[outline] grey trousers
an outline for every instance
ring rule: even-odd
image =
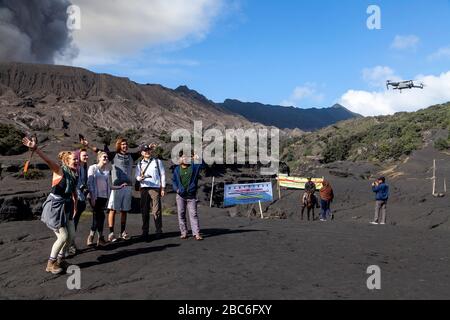
[[[376,202],[375,209],[375,213],[374,222],[381,223],[386,223],[386,211],[387,201],[381,201],[377,200]]]
[[[191,227],[192,233],[194,237],[200,235],[199,220],[197,210],[197,205],[198,199],[185,199],[177,194],[176,199],[177,204],[178,218],[180,231],[183,236],[187,234],[188,230],[187,226],[186,211],[188,211]]]

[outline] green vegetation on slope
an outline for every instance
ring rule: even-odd
[[[21,154],[27,151],[28,149],[27,147],[23,146],[22,141],[24,134],[13,126],[11,125],[0,124],[0,155],[4,156],[8,156]]]
[[[397,160],[401,157],[409,154],[414,150],[422,147],[427,131],[434,129],[450,129],[450,103],[438,105],[412,113],[398,113],[392,116],[383,116],[344,121],[316,132],[286,141],[283,148],[283,160],[294,163],[301,161],[301,157],[310,156],[321,159],[325,163],[347,160],[354,161],[360,160],[377,161],[384,161]],[[449,140],[442,139],[435,142],[435,147],[442,150],[447,148],[450,144]]]

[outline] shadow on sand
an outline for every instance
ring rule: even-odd
[[[164,245],[156,246],[132,249],[126,249],[109,254],[104,254],[99,256],[96,261],[85,262],[77,264],[81,269],[112,262],[138,255],[147,254],[163,250],[180,246],[180,244],[166,244]],[[159,240],[174,238],[179,238],[180,234],[179,232],[168,232],[156,237],[155,235],[151,235],[149,240],[144,240],[139,236],[132,237],[130,240],[124,241],[118,241],[107,245],[98,250],[99,252],[103,251],[112,251],[139,243],[153,243]],[[220,229],[205,229],[201,231],[201,233],[205,239],[224,235],[245,233],[252,232],[261,232],[264,230],[242,230]],[[83,253],[95,250],[95,248],[88,248],[84,250],[80,250],[80,253]]]

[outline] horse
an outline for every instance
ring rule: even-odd
[[[305,192],[303,196],[302,197],[302,205],[301,216],[301,220],[303,220],[303,217],[305,208],[307,209],[307,213],[308,221],[310,221],[310,214],[312,210],[312,213],[313,221],[315,221],[315,212],[314,210],[317,205],[318,208],[318,202],[317,198],[313,193],[309,192]]]

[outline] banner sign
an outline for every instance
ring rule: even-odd
[[[300,189],[304,190],[306,182],[308,181],[307,178],[299,177],[293,177],[285,175],[279,175],[278,178],[279,183],[280,187],[284,187],[292,189]],[[315,183],[317,191],[318,190],[322,189],[323,178],[312,178],[311,181]]]
[[[269,202],[273,201],[272,184],[271,182],[262,182],[264,183],[245,184],[241,184],[225,185],[224,194],[224,205],[225,207],[229,206],[262,202]]]

